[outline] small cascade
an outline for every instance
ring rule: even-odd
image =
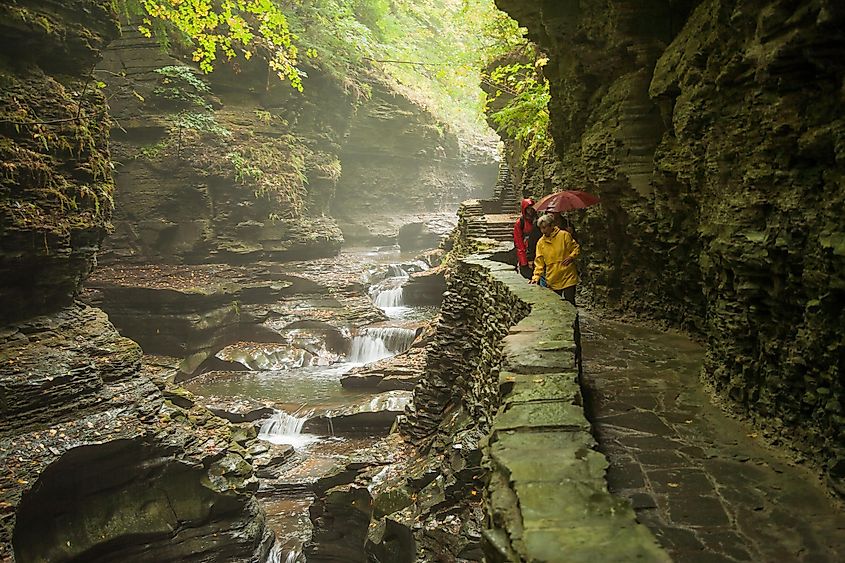
[[[395,264],[391,264],[388,268],[388,277],[396,277],[405,278],[409,277],[409,273],[400,265]]]
[[[369,293],[375,305],[384,310],[392,317],[391,312],[401,313],[404,308],[403,293],[403,286],[409,279],[411,274],[425,270],[429,268],[428,264],[420,260],[415,260],[410,262],[401,264],[392,264],[388,266],[385,279],[371,286]]]
[[[366,328],[364,333],[353,338],[349,357],[349,362],[365,364],[395,355],[408,349],[411,345],[417,333],[411,329],[395,327]]]
[[[267,419],[260,428],[258,438],[276,444],[288,444],[298,448],[318,440],[318,436],[301,433],[302,428],[308,417],[297,417],[282,411],[276,411],[271,418]]]
[[[375,305],[383,309],[401,307],[403,304],[403,288],[401,286],[381,291],[376,293],[373,300]]]
[[[401,307],[403,304],[403,290],[402,285],[408,280],[407,276],[401,278],[397,277],[392,277],[372,286],[369,292],[372,299],[375,305],[383,309]]]
[[[299,560],[299,552],[295,550],[289,550],[277,542],[274,545],[267,557],[266,563],[297,563]]]

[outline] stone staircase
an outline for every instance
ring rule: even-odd
[[[465,236],[469,238],[478,238],[491,239],[503,242],[512,242],[514,222],[519,218],[518,214],[484,213],[485,203],[489,205],[490,201],[469,200],[462,203],[459,212],[459,223],[463,223]]]
[[[520,197],[516,194],[507,164],[502,162],[499,168],[499,174],[492,199],[476,200],[469,200],[462,202],[458,212],[459,220],[459,226],[466,238],[470,239],[491,239],[499,242],[512,243],[513,239],[513,226],[518,217]]]
[[[513,232],[514,222],[517,220],[518,216],[514,214],[489,214],[482,217],[486,234],[486,238],[502,241],[513,241]]]
[[[507,163],[503,160],[499,166],[497,181],[494,190],[493,200],[500,202],[500,213],[504,214],[515,213],[519,213],[521,198],[516,192]]]

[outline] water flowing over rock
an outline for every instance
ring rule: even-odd
[[[275,544],[267,559],[266,563],[297,563],[299,560],[299,553],[295,551],[291,551],[285,550],[281,545]]]
[[[361,273],[332,263],[315,260],[307,263],[261,264],[252,266],[204,265],[189,266],[159,265],[100,268],[89,282],[85,297],[90,303],[104,308],[121,331],[139,342],[147,353],[170,355],[184,358],[181,379],[203,370],[222,369],[212,358],[221,350],[237,342],[270,343],[290,346],[292,357],[288,363],[297,364],[301,355],[302,364],[327,362],[344,348],[349,326],[384,320],[384,315],[361,291]],[[240,354],[247,363],[258,365],[259,360],[247,358],[248,354]],[[308,338],[309,331],[319,340]],[[297,275],[284,273],[297,270]]]
[[[267,420],[262,424],[259,433],[259,439],[265,440],[274,444],[289,444],[295,447],[302,447],[319,439],[317,435],[302,434],[303,426],[308,419],[307,416],[299,417],[281,411],[277,411]]]
[[[359,367],[354,368],[342,377],[341,382],[344,388],[366,388],[380,391],[401,390],[412,390],[424,373],[426,362],[426,348],[433,336],[434,330],[432,324],[428,323],[414,330],[417,335],[410,347],[405,351],[393,356]]]
[[[353,337],[349,357],[350,362],[358,364],[367,364],[401,353],[410,347],[416,336],[416,330],[398,327],[378,327],[376,328],[365,328],[362,334]]]
[[[371,289],[371,296],[375,305],[383,309],[390,309],[399,307],[404,304],[403,297],[403,285],[408,279],[407,274],[400,277],[392,277]]]

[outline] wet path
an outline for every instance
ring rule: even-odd
[[[588,404],[597,432],[600,448],[609,458],[608,482],[611,492],[630,499],[641,522],[650,527],[675,561],[687,563],[748,561],[761,562],[845,562],[845,512],[823,489],[812,472],[761,444],[752,430],[712,405],[697,378],[704,354],[702,347],[683,336],[601,319],[583,312],[581,322],[585,385],[589,391]]]

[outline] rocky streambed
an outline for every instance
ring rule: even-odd
[[[434,296],[442,280],[430,270],[438,264],[438,253],[404,254],[396,246],[371,249],[348,249],[335,258],[280,264],[260,263],[248,266],[212,265],[153,265],[103,268],[91,279],[85,298],[107,311],[120,332],[131,335],[146,351],[144,362],[164,379],[174,382],[171,399],[188,408],[201,408],[241,429],[248,440],[243,444],[257,479],[255,490],[277,540],[269,560],[295,561],[302,557],[303,544],[311,539],[309,508],[318,492],[339,475],[363,468],[378,468],[397,461],[408,446],[388,433],[411,399],[411,390],[424,370],[425,344],[432,334],[431,321],[438,311]],[[409,281],[425,274],[423,281],[409,285]],[[405,298],[424,305],[406,305]]]

